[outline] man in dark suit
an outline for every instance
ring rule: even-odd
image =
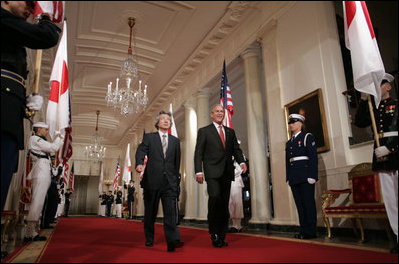
[[[234,130],[222,125],[225,113],[223,106],[218,104],[212,107],[210,115],[213,121],[210,125],[199,129],[197,137],[194,160],[195,166],[196,179],[198,183],[203,184],[204,178],[207,183],[207,189],[209,197],[208,204],[208,218],[209,232],[211,237],[213,247],[222,247],[228,245],[225,239],[226,233],[228,229],[229,215],[228,207],[230,194],[231,182],[234,181],[234,166],[232,156],[240,164],[244,174],[247,169],[242,152],[239,146]]]
[[[144,218],[144,230],[146,238],[146,246],[153,247],[154,237],[154,224],[158,210],[159,200],[162,200],[164,231],[167,243],[167,251],[175,251],[175,247],[180,247],[184,244],[180,239],[180,234],[177,225],[178,218],[177,211],[177,200],[179,180],[180,156],[180,142],[178,138],[168,134],[168,130],[171,126],[171,112],[160,111],[155,121],[155,126],[158,130],[158,132],[144,134],[142,143],[138,147],[136,153],[136,170],[139,174],[144,170],[141,180],[141,185],[144,190],[144,205],[145,209]],[[146,154],[148,159],[145,171],[143,166]]]
[[[128,191],[127,200],[128,198],[128,219],[132,219],[133,218],[133,214],[134,196],[135,190],[134,181],[132,180],[130,180],[129,185],[130,186],[126,187]]]
[[[72,192],[70,188],[68,188],[66,193],[65,194],[65,211],[64,216],[67,217],[68,217],[70,205]]]

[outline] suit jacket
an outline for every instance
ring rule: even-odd
[[[234,130],[225,126],[224,125],[225,135],[225,149],[223,146],[221,139],[217,130],[213,123],[209,125],[199,129],[197,139],[194,158],[195,168],[195,173],[203,172],[206,180],[219,178],[227,174],[230,179],[234,182],[234,166],[232,156],[240,164],[245,161],[236,137]]]
[[[286,144],[286,180],[291,185],[307,182],[307,178],[312,178],[318,181],[318,168],[317,147],[315,143],[314,136],[308,132],[306,139],[306,145],[305,140],[306,133],[301,132],[292,140],[288,140]],[[289,159],[297,157],[303,157],[301,156],[309,158],[306,160],[301,160],[293,161]]]
[[[179,139],[171,135],[168,135],[168,144],[166,154],[166,158],[164,157],[160,135],[157,131],[153,133],[148,133],[144,135],[142,143],[138,147],[136,153],[136,167],[144,164],[145,155],[147,155],[148,159],[141,183],[141,185],[144,189],[155,190],[160,189],[164,183],[165,175],[171,187],[177,192],[179,181],[180,158],[181,154],[180,147],[180,143]]]

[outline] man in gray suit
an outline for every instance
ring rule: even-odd
[[[167,251],[175,251],[175,248],[185,245],[180,239],[180,234],[177,225],[178,219],[177,204],[179,180],[180,158],[180,142],[178,138],[168,134],[168,130],[171,126],[171,112],[160,111],[155,121],[155,126],[158,130],[158,132],[144,134],[142,143],[138,147],[136,153],[136,171],[140,173],[145,170],[141,180],[141,185],[144,190],[144,205],[145,209],[144,216],[144,230],[146,238],[146,246],[153,247],[154,237],[154,224],[158,209],[159,200],[161,199],[164,217],[163,221],[164,225],[164,231],[167,243]],[[148,159],[146,167],[144,168],[144,159],[147,154]]]
[[[228,229],[229,215],[228,207],[230,194],[231,182],[235,179],[234,170],[234,165],[232,157],[239,163],[244,174],[247,170],[242,151],[239,146],[234,130],[222,125],[225,113],[222,105],[219,104],[212,107],[210,115],[213,121],[210,125],[199,129],[197,137],[194,160],[195,166],[196,179],[198,183],[203,184],[204,178],[207,183],[207,189],[209,197],[208,204],[208,218],[209,232],[211,236],[212,245],[218,248],[229,245],[225,240],[226,233]]]

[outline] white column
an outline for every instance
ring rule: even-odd
[[[143,190],[140,186],[140,182],[139,173],[136,172],[135,167],[135,157],[137,149],[142,140],[143,134],[143,128],[141,128],[137,130],[137,134],[133,143],[135,147],[134,146],[134,151],[132,152],[132,156],[133,155],[131,160],[132,164],[132,177],[134,181],[135,191],[135,196],[134,205],[133,203],[134,208],[133,212],[134,216],[144,216],[144,207]]]
[[[198,118],[197,123],[198,129],[202,127],[206,126],[210,124],[210,116],[209,101],[210,89],[206,88],[199,91],[197,95],[197,114]],[[207,220],[208,205],[208,197],[206,181],[202,184],[198,184],[198,220]]]
[[[184,103],[185,111],[185,168],[186,168],[185,172],[186,196],[185,215],[184,219],[193,219],[197,218],[198,214],[198,184],[195,180],[194,159],[194,155],[197,133],[197,116],[195,110],[195,99],[196,98],[192,97]]]
[[[254,45],[246,49],[241,55],[244,61],[245,75],[245,81],[247,104],[247,123],[249,162],[249,171],[251,194],[251,212],[252,216],[250,220],[251,223],[267,223],[270,219],[270,205],[267,163],[265,141],[265,133],[262,100],[262,96],[260,78],[260,55],[259,48]]]

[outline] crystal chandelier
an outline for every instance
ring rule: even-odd
[[[132,31],[135,24],[135,19],[129,16],[128,23],[130,30],[130,45],[129,45],[127,58],[123,61],[119,78],[116,78],[115,89],[112,88],[113,83],[111,81],[108,85],[107,94],[105,98],[108,107],[114,107],[115,110],[120,107],[120,113],[125,116],[134,113],[132,112],[138,113],[142,112],[146,107],[148,102],[147,91],[147,85],[142,85],[142,80],[139,80],[138,69],[138,64],[132,53]]]
[[[97,119],[95,132],[92,138],[92,144],[87,146],[86,147],[86,153],[87,157],[95,162],[101,161],[105,156],[106,147],[102,146],[101,143],[102,139],[103,138],[99,137],[98,130],[98,122],[100,111],[96,110],[97,118]]]

